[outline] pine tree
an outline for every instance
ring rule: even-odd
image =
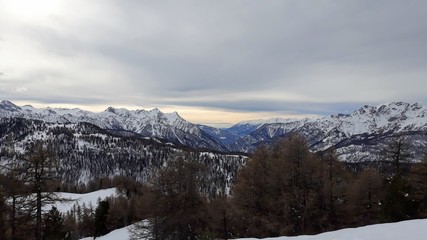
[[[107,222],[109,207],[109,202],[105,200],[101,201],[100,201],[98,206],[95,211],[94,226],[94,237],[97,237],[102,236],[108,233]]]
[[[65,232],[63,228],[63,223],[64,221],[62,215],[58,210],[57,208],[53,206],[44,216],[43,236],[43,240],[59,240],[65,238]]]

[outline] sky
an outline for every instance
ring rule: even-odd
[[[158,108],[165,112],[176,111],[189,121],[211,125],[225,125],[244,120],[274,117],[298,118],[350,112],[366,104],[375,105],[396,101],[427,103],[427,0],[351,0],[347,1],[327,0],[214,0],[170,0],[156,1],[134,0],[0,0],[0,98],[9,100],[18,105],[30,104],[37,107],[76,107],[93,111],[102,111],[109,106],[142,109]]]

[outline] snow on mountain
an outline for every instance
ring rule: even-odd
[[[226,130],[231,133],[241,137],[246,135],[249,134],[265,124],[282,123],[286,123],[294,120],[290,119],[278,118],[272,118],[268,119],[263,119],[244,121],[240,122],[227,129]]]
[[[15,112],[20,110],[22,109],[11,102],[6,100],[2,100],[0,103],[0,111],[13,112]]]
[[[270,118],[266,119],[258,119],[254,120],[242,121],[236,124],[237,125],[257,125],[259,126],[268,123],[285,123],[291,121],[295,121],[295,119],[281,118]]]
[[[291,121],[280,123],[267,123],[257,128],[233,144],[230,148],[235,151],[249,151],[261,143],[272,143],[276,139],[287,135],[291,133],[297,132],[303,135],[309,143],[310,147],[313,151],[319,151],[334,147],[344,160],[353,161],[359,161],[375,152],[379,144],[390,137],[400,135],[408,136],[411,139],[412,145],[419,151],[413,154],[419,157],[421,152],[427,144],[425,137],[427,130],[427,108],[417,103],[413,104],[397,102],[374,106],[364,106],[350,114],[337,114],[319,118],[315,118]]]
[[[59,164],[56,172],[57,176],[62,182],[75,185],[86,184],[101,178],[113,178],[117,176],[126,176],[142,182],[147,182],[156,170],[165,166],[172,160],[179,156],[199,162],[206,166],[206,177],[210,180],[204,192],[211,195],[218,194],[226,190],[228,191],[234,182],[237,171],[245,164],[247,157],[242,155],[216,152],[195,150],[155,139],[149,139],[133,132],[107,129],[103,129],[91,123],[72,123],[60,124],[20,118],[0,118],[0,150],[4,150],[8,147],[4,143],[7,136],[13,135],[15,139],[13,146],[16,152],[23,154],[28,151],[35,140],[50,140],[53,148],[57,150],[56,154]],[[2,154],[0,158],[0,166],[9,162],[11,158]]]
[[[241,138],[241,135],[237,133],[232,132],[227,129],[223,129],[217,128],[212,127],[203,125],[198,125],[199,128],[206,133],[212,137],[219,140],[226,146],[228,146],[236,141]]]
[[[307,140],[312,151],[321,151],[333,147],[344,161],[360,161],[378,155],[378,145],[393,136],[400,135],[408,136],[413,146],[418,149],[414,154],[415,159],[422,155],[421,151],[427,146],[427,142],[424,136],[427,134],[427,108],[417,103],[413,104],[399,102],[395,102],[373,106],[366,105],[349,114],[338,114],[317,118],[309,118],[300,120],[276,118],[241,122],[227,129],[221,129],[200,125],[193,124],[185,120],[176,113],[164,113],[157,109],[149,110],[129,110],[110,107],[99,113],[94,113],[78,109],[69,109],[55,108],[37,109],[30,106],[19,107],[8,101],[1,101],[0,106],[0,117],[17,117],[57,123],[70,123],[87,122],[105,129],[123,130],[133,132],[149,138],[160,138],[178,145],[222,151],[245,152],[253,151],[258,145],[263,143],[270,144],[279,138],[295,132],[302,134]]]
[[[372,225],[356,228],[351,228],[339,230],[331,232],[322,233],[317,235],[310,235],[287,237],[265,238],[265,240],[342,240],[381,240],[379,239],[394,240],[410,239],[413,240],[423,240],[426,238],[427,230],[427,219],[421,219],[419,220],[412,220],[394,223]],[[100,240],[129,240],[129,234],[128,227],[113,231],[106,235],[96,238]],[[245,238],[239,240],[255,240],[255,238]],[[90,240],[94,238],[84,238],[83,240]]]
[[[19,107],[8,101],[5,100],[0,103],[0,118],[4,117],[9,118],[13,117],[37,120],[54,123],[72,123],[87,122],[105,129],[124,130],[137,133],[147,137],[159,138],[164,139],[173,143],[196,148],[205,148],[222,151],[226,151],[226,147],[221,142],[202,131],[198,126],[187,121],[180,116],[177,112],[169,113],[163,113],[158,109],[154,109],[149,111],[143,110],[131,110],[109,107],[104,111],[99,113],[95,113],[78,109],[50,108],[38,109],[28,105]]]
[[[216,128],[202,125],[198,125],[202,130],[211,136],[218,139],[227,146],[227,150],[238,151],[245,151],[247,150],[242,150],[238,148],[231,147],[240,139],[248,135],[265,124],[278,123],[284,123],[294,121],[296,121],[291,119],[277,118],[271,118],[269,119],[264,119],[244,121],[238,123],[229,128],[223,129]]]

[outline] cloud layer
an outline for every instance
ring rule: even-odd
[[[425,46],[427,39],[427,3],[421,0],[339,1],[326,0],[314,1],[258,1],[252,0],[220,1],[148,1],[126,0],[122,1],[40,0],[37,5],[27,9],[11,3],[17,1],[26,7],[32,0],[0,0],[0,95],[5,99],[49,104],[110,105],[175,108],[182,107],[234,112],[265,112],[294,115],[323,114],[347,110],[364,103],[375,104],[391,101],[411,101],[426,102],[427,50]]]

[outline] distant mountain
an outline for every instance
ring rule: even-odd
[[[336,149],[339,155],[343,160],[352,161],[360,161],[365,159],[378,157],[378,152],[381,144],[391,137],[398,136],[406,136],[413,146],[414,159],[419,159],[425,150],[427,144],[426,140],[427,128],[427,108],[416,103],[412,104],[400,102],[395,102],[376,106],[364,106],[350,114],[339,114],[318,118],[306,119],[281,123],[269,123],[265,124],[238,140],[231,148],[233,151],[249,151],[261,143],[271,143],[278,138],[297,132],[303,135],[308,141],[312,151],[318,151],[325,150],[332,147]]]
[[[217,139],[223,143],[228,148],[229,145],[235,142],[243,136],[245,135],[238,132],[233,132],[228,129],[215,128],[213,127],[202,125],[198,125],[199,128],[213,138]]]
[[[240,122],[227,129],[226,130],[231,133],[241,137],[245,136],[251,133],[265,124],[282,123],[290,122],[291,121],[296,121],[291,119],[277,118],[271,118],[269,119],[265,119],[246,121]]]
[[[156,108],[150,111],[140,110],[132,111],[124,109],[109,108],[100,113],[94,113],[77,109],[37,109],[30,106],[24,106],[20,107],[8,101],[1,101],[0,106],[0,118],[21,118],[38,120],[51,123],[91,123],[103,129],[125,131],[145,137],[161,139],[163,141],[196,149],[204,149],[225,152],[252,152],[259,144],[271,144],[279,138],[297,132],[306,137],[312,151],[322,151],[333,147],[341,159],[347,161],[360,161],[377,159],[379,155],[379,149],[390,138],[396,136],[406,136],[413,146],[413,159],[417,160],[422,155],[427,144],[426,138],[427,130],[427,108],[417,103],[413,104],[399,102],[395,102],[374,106],[367,105],[349,114],[338,114],[317,118],[310,118],[298,120],[292,119],[272,119],[241,122],[227,129],[222,129],[190,123],[176,113],[163,113]]]
[[[118,109],[111,107],[100,113],[95,113],[78,109],[51,108],[41,109],[34,108],[28,105],[19,107],[9,101],[4,100],[0,102],[0,118],[21,118],[37,120],[52,123],[80,123],[85,122],[93,124],[103,129],[124,130],[136,133],[146,137],[160,138],[175,144],[184,145],[193,148],[202,148],[220,151],[227,151],[227,147],[223,145],[220,139],[213,138],[208,134],[203,131],[196,125],[185,120],[176,113],[162,113],[159,109],[154,109],[150,111],[140,110],[132,111],[125,109]]]

